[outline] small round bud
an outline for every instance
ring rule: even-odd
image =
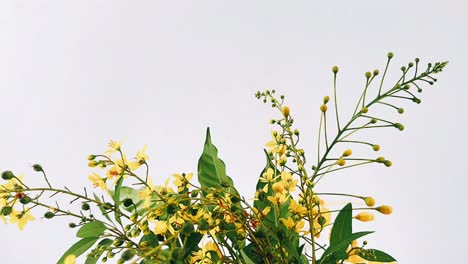
[[[90,209],[90,205],[87,203],[82,203],[81,208],[82,210],[87,211]]]
[[[96,155],[90,154],[92,155],[88,155],[87,159],[90,161],[94,160],[96,157]]]
[[[318,224],[319,222],[320,226],[324,226],[326,223],[326,218],[322,216],[321,215],[318,219]]]
[[[392,166],[392,162],[390,160],[386,160],[383,162],[386,167],[391,167]]]
[[[363,107],[361,110],[361,112],[365,114],[366,113],[368,112],[368,108],[367,107]]]
[[[370,72],[366,72],[365,75],[366,78],[368,79],[372,77],[372,73]]]
[[[373,71],[373,75],[376,76],[379,74],[379,71],[380,70],[376,69]]]
[[[377,162],[382,163],[386,160],[385,159],[384,157],[378,157],[376,160]]]
[[[336,164],[340,166],[344,166],[346,162],[345,161],[345,160],[341,158],[337,160]]]
[[[191,222],[185,222],[183,226],[182,227],[181,232],[184,234],[189,234],[193,232],[194,232],[194,224]]]
[[[411,85],[407,84],[403,86],[402,89],[407,90],[411,89],[410,88],[410,86]]]
[[[277,182],[273,184],[272,187],[273,191],[277,193],[281,193],[284,189],[284,184],[281,182]]]
[[[294,135],[298,136],[300,133],[298,129],[295,129],[293,133],[294,133]]]
[[[326,104],[329,102],[330,98],[329,96],[325,96],[323,99],[323,103]]]
[[[393,210],[391,206],[386,205],[383,205],[378,207],[377,206],[376,210],[381,213],[384,214],[388,215],[392,213]]]
[[[43,172],[43,170],[42,166],[38,164],[35,164],[32,166],[34,171],[39,172]]]
[[[70,224],[69,222],[69,227],[71,228],[75,228],[77,225],[75,223],[71,222]]]
[[[23,204],[27,204],[31,202],[31,198],[27,196],[24,196],[20,198],[20,203]]]
[[[419,63],[420,59],[419,58],[415,58],[415,62],[418,63]]]
[[[403,114],[404,113],[404,109],[402,108],[398,108],[398,110],[397,110],[399,114]]]
[[[388,52],[390,53],[387,53],[387,57],[390,59],[393,58],[394,54],[392,52]]]
[[[324,104],[320,106],[321,113],[322,112],[326,112],[328,108],[327,105]]]
[[[405,72],[407,68],[404,66],[402,66],[401,69],[401,71]]]
[[[376,144],[372,146],[373,150],[375,151],[379,151],[380,150],[380,146]]]
[[[3,178],[1,179],[8,180],[9,180],[15,177],[16,176],[12,173],[14,172],[8,171],[4,171],[1,176]]]
[[[124,240],[121,238],[117,238],[113,241],[113,245],[117,247],[120,247],[122,244],[123,246]]]
[[[343,157],[347,157],[351,155],[352,155],[352,150],[350,149],[348,149],[344,151],[342,155]]]
[[[413,67],[414,65],[413,61],[412,63],[411,61],[408,65],[409,68]]]
[[[129,207],[129,206],[133,205],[133,200],[129,198],[127,198],[123,200],[123,204],[125,207]]]
[[[210,227],[209,224],[206,220],[207,219],[201,218],[198,225],[198,229],[201,231],[204,231],[209,230]]]
[[[335,75],[339,70],[338,66],[334,66],[332,67],[332,71]]]
[[[53,213],[54,212],[48,211],[44,214],[44,216],[46,219],[50,219],[54,217],[56,215]]]
[[[377,119],[373,118],[370,120],[371,125],[372,124],[373,124],[377,123]]]
[[[359,221],[366,222],[373,221],[374,219],[374,215],[372,213],[366,212],[362,212],[353,217]]]
[[[287,106],[285,106],[281,108],[281,111],[285,117],[289,116],[290,112],[290,108]]]
[[[364,200],[366,205],[370,207],[375,205],[375,199],[372,197],[365,197]]]

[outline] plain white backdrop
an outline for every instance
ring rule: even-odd
[[[268,119],[279,115],[253,97],[256,90],[273,89],[285,94],[303,136],[301,144],[311,158],[315,155],[319,109],[322,97],[332,93],[331,65],[340,65],[339,88],[343,116],[349,116],[353,104],[364,83],[364,71],[384,68],[388,50],[395,53],[391,76],[396,77],[400,67],[416,57],[425,62],[443,60],[451,61],[435,87],[428,87],[421,96],[422,104],[404,103],[404,116],[390,115],[407,127],[403,133],[395,129],[366,135],[382,147],[381,154],[393,161],[393,167],[373,166],[331,176],[318,187],[323,191],[340,191],[374,196],[378,202],[394,206],[394,215],[377,217],[375,222],[356,225],[361,230],[377,230],[368,239],[372,246],[389,252],[403,264],[422,263],[463,263],[466,257],[467,217],[465,210],[467,199],[467,107],[466,64],[468,60],[468,5],[463,1],[400,1],[52,1],[1,1],[0,7],[0,169],[24,173],[27,183],[44,184],[30,166],[38,162],[46,169],[53,184],[79,190],[84,186],[92,188],[88,180],[87,154],[105,151],[109,139],[125,139],[125,148],[131,153],[148,143],[153,180],[160,183],[174,172],[196,172],[198,158],[202,150],[205,128],[211,126],[213,141],[243,196],[252,197],[257,178],[264,165],[263,146],[270,138]],[[21,233],[16,226],[0,224],[0,263],[54,263],[75,240],[74,231],[67,228],[70,219],[45,220],[36,210],[37,220],[27,225]]]

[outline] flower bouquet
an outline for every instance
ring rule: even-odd
[[[397,260],[389,254],[375,248],[362,238],[373,232],[352,230],[353,221],[372,221],[375,213],[392,214],[392,206],[377,205],[373,197],[351,194],[315,191],[317,186],[323,178],[332,173],[357,166],[377,163],[390,168],[392,161],[372,153],[380,151],[380,146],[362,137],[362,130],[381,128],[405,129],[403,125],[382,117],[374,110],[378,105],[402,115],[405,110],[397,105],[402,101],[421,102],[417,96],[426,84],[432,85],[436,80],[434,75],[442,71],[448,62],[429,64],[421,70],[419,58],[401,68],[401,77],[387,87],[384,82],[393,54],[388,52],[388,59],[382,75],[378,70],[365,73],[365,84],[351,117],[346,120],[339,113],[337,84],[338,67],[333,67],[334,87],[332,97],[325,96],[319,108],[320,112],[316,158],[307,155],[299,144],[301,134],[294,126],[292,111],[285,103],[285,97],[272,90],[256,93],[256,97],[278,111],[278,116],[269,122],[275,126],[265,150],[265,165],[256,182],[256,193],[246,198],[236,190],[236,184],[227,174],[225,165],[219,156],[208,128],[195,179],[193,173],[176,173],[162,185],[154,185],[150,176],[146,146],[129,159],[120,141],[110,141],[108,148],[103,154],[88,155],[89,165],[93,171],[88,177],[94,186],[94,190],[73,191],[66,187],[60,188],[51,183],[42,165],[35,164],[31,167],[44,178],[43,186],[31,186],[25,177],[10,171],[4,171],[1,176],[4,181],[0,186],[0,222],[16,224],[21,230],[40,213],[46,219],[65,217],[72,219],[68,226],[76,231],[77,241],[58,259],[58,264],[71,264],[81,257],[86,264],[105,262],[150,264],[155,263],[249,263],[308,263],[319,264],[352,263],[391,263]],[[327,196],[344,196],[350,202],[334,209],[327,203]],[[368,151],[352,151],[357,144],[366,147]],[[361,205],[354,208],[351,202]],[[62,205],[64,200],[68,207]]]

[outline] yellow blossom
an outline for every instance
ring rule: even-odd
[[[305,222],[302,220],[296,222],[290,217],[286,218],[288,219],[282,218],[279,219],[287,228],[292,230],[296,232],[297,233],[303,233],[305,234],[309,232],[307,230],[303,230],[301,229],[305,226]]]
[[[146,153],[147,145],[145,145],[142,149],[142,150],[137,152],[136,156],[137,162],[139,162],[141,164],[145,162],[150,159]]]
[[[89,174],[88,178],[93,184],[94,187],[99,187],[103,190],[108,190],[106,183],[107,178],[103,178],[98,175],[97,173],[94,173],[90,175]]]
[[[36,219],[29,213],[29,211],[13,211],[10,216],[10,222],[13,224],[17,224],[20,230],[23,230],[28,221],[32,221]]]
[[[114,166],[113,166],[107,171],[107,175],[108,179],[112,179],[113,177],[119,176],[121,175],[127,170],[133,171],[139,168],[141,165],[140,163],[133,161],[127,161],[125,154],[122,159],[118,159],[114,160]],[[115,179],[117,180],[119,178],[118,177]]]
[[[111,157],[113,153],[114,153],[120,150],[123,142],[122,141],[118,141],[110,140],[109,144],[108,142],[108,147],[109,147],[105,152],[105,154],[109,157]]]
[[[173,176],[175,179],[173,182],[173,183],[177,188],[178,186],[178,192],[182,192],[186,187],[189,182],[193,176],[193,173],[188,173],[190,174],[173,174]]]
[[[298,180],[292,178],[292,174],[288,172],[284,171],[281,174],[281,181],[282,181],[285,188],[288,192],[294,192],[296,189],[296,187]]]
[[[277,193],[273,196],[268,196],[267,198],[272,204],[277,205],[283,204],[287,199],[287,198],[286,194],[282,193]]]
[[[157,235],[160,234],[165,234],[167,232],[168,228],[168,226],[166,222],[164,221],[156,220],[155,223],[154,233]]]
[[[302,206],[293,199],[291,199],[290,202],[289,210],[293,213],[300,215],[306,215],[307,213],[307,208],[303,206]]]
[[[272,185],[272,190],[276,193],[280,193],[284,191],[285,187],[283,183],[281,182],[277,182]]]
[[[275,181],[276,181],[277,178],[281,176],[279,176],[273,177],[274,173],[274,170],[272,168],[268,168],[266,172],[265,171],[259,179],[259,180],[264,183],[271,183]]]

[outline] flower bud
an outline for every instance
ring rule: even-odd
[[[320,106],[321,113],[322,112],[326,112],[328,107],[326,107],[328,106],[324,104]]]
[[[44,214],[44,216],[46,219],[50,219],[54,217],[56,215],[53,213],[54,212],[48,211]]]
[[[87,159],[90,161],[94,160],[96,157],[96,155],[91,154],[89,155],[88,155]]]
[[[329,96],[325,96],[323,99],[323,103],[326,104],[329,102],[330,98]]]
[[[338,159],[336,163],[340,166],[344,166],[345,164],[346,163],[344,159],[340,158],[341,159]]]
[[[129,249],[125,251],[121,254],[121,259],[125,261],[132,259],[135,255],[135,251],[133,249]]]
[[[166,210],[168,214],[172,214],[171,215],[176,213],[177,211],[177,205],[172,203],[171,203],[167,205]]]
[[[129,207],[129,206],[133,205],[133,200],[129,198],[127,198],[123,200],[123,204],[125,207]]]
[[[365,222],[373,221],[374,219],[374,215],[368,212],[362,212],[358,214],[359,215],[354,216],[354,218],[360,221]]]
[[[281,111],[285,117],[289,116],[290,112],[290,108],[287,106],[285,106],[281,108]]]
[[[392,52],[388,52],[390,53],[387,53],[387,57],[390,59],[393,58],[394,54]]]
[[[90,161],[88,164],[89,167],[95,167],[99,165],[99,163],[98,162],[93,160],[94,161]]]
[[[375,205],[375,199],[372,197],[365,197],[364,200],[366,205],[370,207]]]
[[[376,69],[373,71],[373,75],[376,76],[379,74],[379,71],[380,70]]]
[[[362,107],[361,112],[365,114],[366,113],[368,112],[368,108],[366,107]]]
[[[31,198],[28,196],[24,196],[20,198],[20,203],[23,204],[27,204],[31,202]]]
[[[42,166],[38,164],[35,164],[32,166],[34,171],[39,172],[43,172],[43,170]]]
[[[69,224],[70,229],[71,228],[75,228],[76,226],[76,224],[72,222],[70,223]]]
[[[379,151],[380,150],[380,146],[376,144],[372,146],[373,150],[375,151]]]
[[[386,160],[383,162],[386,167],[391,167],[392,166],[392,162],[390,160]]]
[[[378,207],[377,206],[376,210],[381,213],[387,215],[391,214],[393,210],[391,206],[385,205],[383,205]]]
[[[398,110],[397,110],[399,114],[403,114],[404,113],[404,109],[402,108],[398,108]]]
[[[185,222],[184,225],[183,225],[181,230],[182,234],[187,234],[187,235],[192,233],[193,231],[194,233],[194,224],[191,222]]]
[[[12,207],[8,206],[6,206],[1,209],[1,213],[3,216],[7,216],[11,214],[13,210]]]
[[[343,157],[347,157],[351,155],[352,155],[352,150],[350,149],[348,149],[344,151],[342,155]]]
[[[81,208],[82,210],[87,211],[90,209],[90,205],[87,203],[82,203]]]
[[[339,70],[338,66],[334,66],[332,67],[332,71],[335,75]]]
[[[372,73],[370,72],[366,72],[365,75],[366,78],[368,79],[372,77]]]
[[[3,178],[1,179],[8,180],[9,180],[15,177],[16,176],[12,173],[14,172],[8,171],[4,171],[1,176]]]

